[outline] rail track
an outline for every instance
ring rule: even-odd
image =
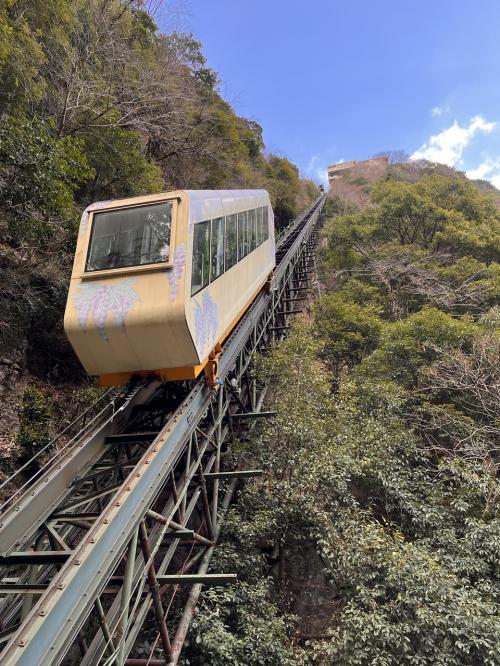
[[[164,384],[145,380],[108,392],[66,432],[3,483],[1,489],[6,498],[0,509],[0,658],[1,665],[112,664],[131,666],[176,666],[202,586],[234,581],[237,572],[207,573],[224,518],[239,479],[259,474],[258,470],[224,470],[222,458],[234,439],[248,437],[256,420],[273,414],[262,411],[266,388],[258,385],[252,366],[256,351],[265,351],[285,336],[292,317],[299,312],[316,266],[314,256],[324,199],[322,195],[276,239],[276,268],[270,289],[257,298],[226,342],[219,360],[220,387],[212,392],[203,381]],[[147,635],[150,650],[146,657],[137,651],[139,637]]]

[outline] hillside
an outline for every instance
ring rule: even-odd
[[[297,168],[284,157],[266,153],[261,128],[255,121],[239,117],[218,92],[219,78],[206,62],[200,43],[188,34],[162,34],[141,2],[62,0],[57,2],[3,3],[0,9],[0,360],[0,438],[4,475],[28,452],[40,447],[96,394],[64,338],[62,320],[78,221],[82,210],[91,202],[181,188],[266,188],[271,196],[278,227],[284,226],[317,195],[318,189],[312,182],[301,179]]]
[[[210,530],[210,507],[199,514],[211,540],[192,534],[168,534],[172,542],[187,536],[214,551],[209,572],[238,573],[237,583],[204,587],[180,662],[185,666],[498,666],[500,658],[500,192],[485,181],[472,181],[446,165],[408,161],[394,164],[358,163],[332,183],[317,258],[321,295],[311,294],[287,339],[257,359],[257,381],[268,388],[263,418],[222,456],[222,470],[264,470],[239,485],[219,542]],[[207,64],[201,44],[190,34],[163,34],[141,0],[22,0],[0,4],[0,425],[1,481],[47,442],[102,392],[84,372],[64,337],[62,321],[79,217],[90,202],[179,188],[267,188],[280,229],[319,194],[287,158],[266,152],[259,123],[239,116],[221,94],[218,74]],[[199,444],[194,434],[181,477],[196,498],[207,499],[203,470],[190,454]],[[155,654],[155,636],[147,628],[139,638],[144,654]],[[182,606],[185,580],[162,578]],[[123,591],[137,542],[111,583],[123,576]],[[176,473],[170,474],[169,489],[156,494],[177,498]],[[48,546],[68,549],[68,543],[58,541],[47,531]],[[189,572],[199,554],[191,555],[178,569]],[[255,417],[241,403],[233,418]],[[225,490],[230,476],[210,475]],[[114,485],[114,472],[104,465],[100,472]],[[124,637],[118,601],[116,635]],[[208,456],[211,452],[214,429],[204,438]],[[179,527],[164,518],[154,529]],[[118,658],[110,641],[106,664]],[[200,406],[200,424],[211,411]],[[196,431],[188,409],[182,417]],[[144,568],[149,571],[150,559],[144,547]],[[135,591],[130,602],[147,599]],[[132,515],[142,522],[147,509]],[[122,478],[124,488],[136,471]],[[192,490],[196,472],[200,489]],[[83,599],[77,584],[76,603]],[[99,505],[102,494],[90,497]]]
[[[350,174],[353,199],[331,195],[322,243],[321,274],[328,291],[295,326],[288,340],[262,361],[261,371],[273,388],[269,407],[277,410],[276,420],[261,427],[259,437],[244,449],[249,458],[267,471],[263,479],[248,482],[231,514],[217,563],[221,570],[241,570],[241,584],[232,591],[213,590],[204,595],[185,663],[221,665],[294,664],[390,665],[439,664],[469,666],[499,663],[500,567],[500,488],[498,475],[500,380],[500,213],[493,200],[463,176],[441,166],[401,164],[365,183],[366,173]],[[367,195],[361,207],[359,188]]]
[[[367,206],[370,202],[370,188],[375,181],[385,178],[410,182],[415,182],[424,176],[435,174],[449,177],[454,176],[461,178],[466,178],[463,173],[447,165],[428,162],[424,160],[412,161],[408,160],[394,163],[385,163],[378,160],[371,159],[357,162],[354,166],[343,172],[341,177],[331,180],[329,190],[332,195],[338,197],[344,210],[358,209]],[[494,201],[496,205],[500,208],[500,190],[496,189],[490,182],[483,180],[470,180],[474,187]]]

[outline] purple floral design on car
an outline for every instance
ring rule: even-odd
[[[208,292],[204,292],[201,300],[201,304],[197,301],[193,301],[196,345],[201,357],[204,357],[215,346],[217,330],[219,321],[218,316],[218,306]]]
[[[185,244],[181,244],[175,249],[173,267],[167,271],[167,277],[170,288],[170,301],[173,302],[176,300],[178,287],[184,269],[186,256]]]
[[[119,283],[111,285],[85,284],[79,287],[80,292],[73,296],[79,324],[83,332],[87,331],[89,318],[93,319],[98,334],[104,341],[109,341],[105,328],[106,321],[110,312],[113,321],[124,333],[126,318],[136,301],[140,299],[133,286],[135,279],[126,279]]]
[[[79,231],[79,235],[81,236],[85,235],[88,226],[89,218],[89,213],[93,211],[99,210],[107,206],[111,201],[102,201],[100,202],[95,202],[89,205],[84,211],[81,219]]]

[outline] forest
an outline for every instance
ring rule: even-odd
[[[500,487],[499,483],[500,315],[500,212],[492,198],[460,174],[428,163],[389,166],[384,175],[371,182],[355,173],[347,176],[366,192],[367,205],[360,206],[334,195],[329,199],[320,252],[322,295],[296,324],[290,337],[261,362],[260,372],[272,387],[271,407],[277,410],[276,420],[263,426],[251,444],[242,445],[243,454],[266,470],[264,477],[247,483],[229,517],[217,563],[221,570],[240,570],[241,583],[232,590],[213,589],[204,595],[185,664],[233,664],[450,665],[498,664],[500,659]]]
[[[238,584],[204,589],[183,656],[184,666],[378,665],[496,666],[500,661],[500,458],[500,223],[499,192],[454,170],[425,162],[406,161],[390,165],[375,177],[359,172],[345,176],[338,194],[329,195],[318,254],[320,298],[310,301],[286,340],[256,362],[260,379],[271,387],[266,407],[277,415],[257,425],[253,440],[238,443],[223,463],[229,467],[239,460],[264,470],[263,476],[244,483],[224,525],[224,538],[214,557],[213,571],[238,571]],[[63,335],[62,320],[79,215],[90,202],[179,188],[267,188],[280,229],[319,194],[286,157],[267,153],[259,123],[239,116],[220,93],[219,76],[204,58],[202,45],[191,34],[163,32],[140,0],[0,0],[0,421],[1,479],[28,459],[100,392],[83,372]]]

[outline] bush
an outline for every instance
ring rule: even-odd
[[[51,441],[51,423],[54,413],[53,403],[50,397],[44,392],[34,387],[29,387],[25,389],[23,396],[19,432],[18,431],[17,441],[20,447],[19,459],[20,465],[27,461]]]

